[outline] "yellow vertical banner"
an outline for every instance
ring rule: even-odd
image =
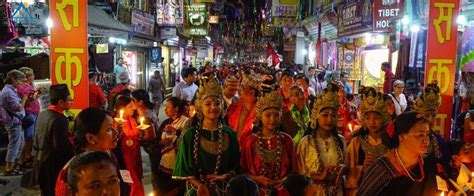
[[[53,26],[51,29],[50,75],[52,84],[67,84],[72,97],[74,101],[71,109],[76,110],[84,109],[89,106],[88,91],[88,59],[87,8],[87,1],[83,0],[50,0],[50,16],[53,22]]]
[[[459,8],[459,0],[430,0],[428,31],[428,39],[425,78],[425,84],[431,83],[434,79],[437,81],[440,88],[440,93],[442,100],[436,119],[435,131],[439,131],[444,138],[449,139],[450,135],[452,111],[453,111],[453,102],[454,86],[456,70],[457,32],[457,25],[456,20],[458,16]]]

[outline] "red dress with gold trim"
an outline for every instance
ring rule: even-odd
[[[294,153],[292,138],[287,133],[279,132],[279,137],[275,136],[268,138],[262,137],[260,142],[259,139],[260,135],[254,134],[248,136],[241,147],[241,159],[240,163],[243,171],[248,174],[257,175],[265,175],[267,178],[280,180],[287,176],[291,172],[297,171]],[[260,191],[259,195],[263,195],[271,189],[268,188],[273,188],[279,196],[287,195],[282,186],[270,187],[263,187],[259,184]],[[280,142],[281,150],[278,150]]]

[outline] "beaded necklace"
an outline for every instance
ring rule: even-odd
[[[423,181],[425,176],[424,165],[423,157],[420,156],[421,161],[419,163],[420,171],[421,175],[419,179],[415,179],[412,175],[411,171],[408,171],[408,170],[401,159],[398,152],[398,149],[395,149],[395,153],[397,158],[399,162],[402,166],[405,172],[410,179],[415,182],[421,182]]]
[[[268,174],[267,163],[270,163],[274,161],[268,160],[267,154],[270,153],[265,151],[271,151],[271,136],[268,141],[269,150],[265,150],[263,147],[263,135],[261,130],[257,135],[258,139],[258,143],[257,143],[260,154],[263,160],[262,175],[267,176]],[[277,149],[276,147],[277,153],[277,160],[275,160],[276,165],[274,173],[274,176],[271,178],[276,180],[280,178],[281,164],[282,145],[282,141],[281,135],[278,131],[276,134],[277,140]]]
[[[318,139],[319,137],[320,139],[319,132],[318,134],[316,130],[313,135],[313,141],[315,145],[315,150],[317,154],[318,158],[317,161],[318,169],[316,172],[316,174],[320,174],[322,172],[324,165],[323,163],[322,152],[320,152],[320,145]],[[336,136],[331,135],[330,137],[336,145],[337,149],[338,159],[338,164],[343,164],[343,151],[337,141],[335,137]],[[326,142],[326,153],[328,157],[329,155],[329,144],[330,143]]]
[[[199,165],[198,161],[199,157],[199,150],[198,145],[199,147],[200,134],[200,130],[204,130],[211,131],[200,126],[197,126],[202,128],[198,128],[195,130],[194,145],[193,154],[194,152],[194,160],[196,167],[198,167],[199,176],[201,180],[201,182],[206,183],[207,183],[207,181],[204,174],[203,175],[202,169]],[[217,129],[218,133],[218,150],[214,172],[215,175],[217,175],[220,167],[221,162],[221,158],[223,142],[223,128],[222,124],[219,124]]]

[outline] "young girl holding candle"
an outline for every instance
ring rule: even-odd
[[[142,182],[143,175],[142,162],[140,147],[139,135],[140,131],[137,127],[137,123],[135,119],[135,113],[134,106],[130,97],[126,96],[121,96],[116,100],[115,109],[116,113],[114,126],[117,127],[121,126],[121,129],[117,130],[122,130],[121,137],[118,143],[117,149],[123,158],[124,166],[130,173],[133,183],[129,183],[130,187],[130,195],[136,196],[144,195],[144,190]]]

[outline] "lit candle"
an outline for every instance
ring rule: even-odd
[[[348,127],[351,133],[353,132],[353,129],[354,127],[352,123],[350,123],[349,122]]]
[[[123,119],[124,110],[122,108],[119,112],[120,116],[120,119]]]
[[[154,192],[150,192],[149,195],[150,196],[154,196]]]
[[[140,119],[140,125],[144,125],[144,120],[146,119],[142,116]]]
[[[444,191],[442,191],[440,195],[441,196],[445,196]]]

